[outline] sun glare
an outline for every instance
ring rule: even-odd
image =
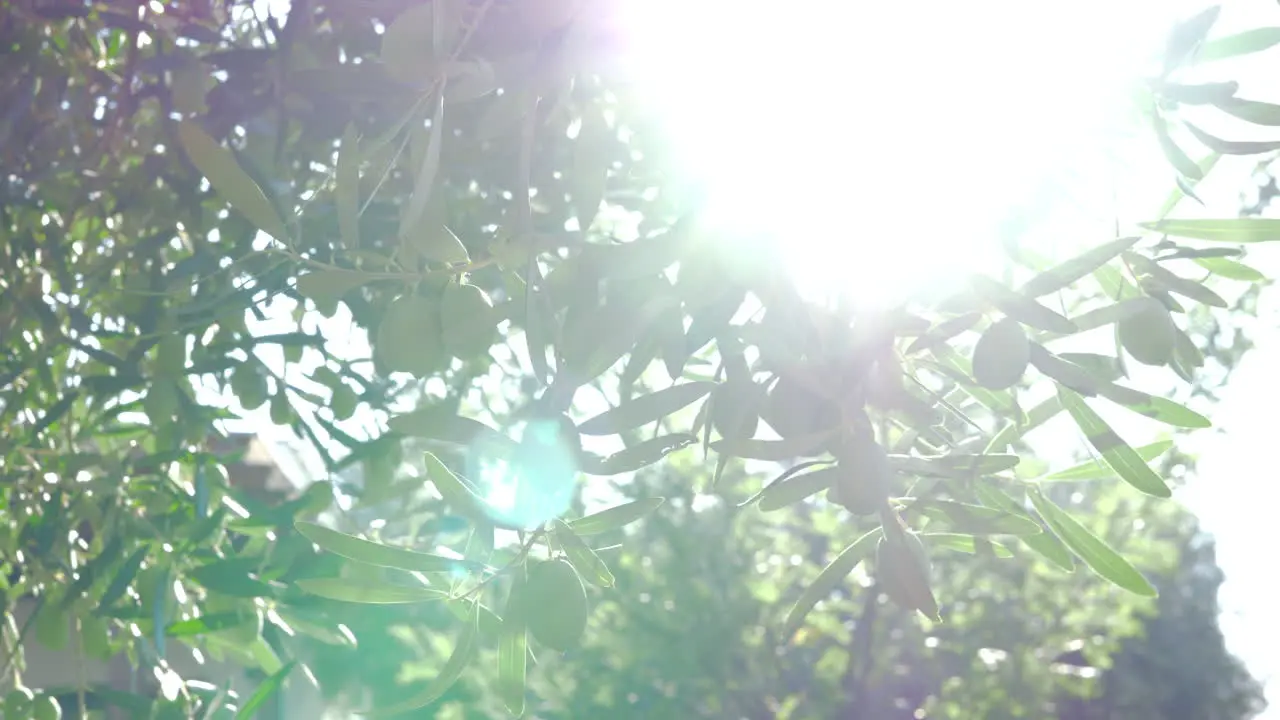
[[[1040,242],[1056,242],[1087,227],[1097,243],[1112,229],[1115,157],[1104,152],[1108,138],[1128,119],[1127,93],[1162,40],[1148,1],[1049,3],[1003,0],[981,3],[849,3],[814,0],[790,2],[691,0],[627,0],[627,18],[642,95],[656,103],[683,170],[707,188],[714,222],[779,238],[795,280],[823,298],[839,292],[862,304],[890,303],[973,270],[999,272],[1001,243],[1028,234]],[[1031,216],[1043,226],[1051,217],[1059,233],[1029,232],[1025,222]]]

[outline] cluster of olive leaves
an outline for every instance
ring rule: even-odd
[[[794,463],[748,502],[768,512],[819,495],[876,525],[840,553],[798,597],[785,620],[789,632],[874,549],[879,586],[901,605],[941,622],[939,603],[930,589],[927,543],[1008,554],[1013,539],[1069,572],[1078,558],[1101,576],[1134,594],[1155,595],[1139,571],[1028,482],[1012,473],[1020,458],[1011,452],[1024,434],[1066,411],[1101,458],[1055,474],[1059,477],[1117,476],[1145,494],[1168,498],[1170,487],[1148,465],[1168,444],[1131,448],[1085,400],[1098,397],[1179,428],[1207,427],[1208,420],[1184,406],[1121,384],[1127,357],[1144,365],[1168,367],[1190,382],[1204,358],[1176,319],[1186,300],[1224,308],[1225,301],[1197,280],[1174,273],[1165,263],[1188,260],[1213,275],[1252,282],[1262,276],[1235,259],[1240,249],[1189,245],[1168,238],[1237,243],[1280,238],[1275,226],[1260,220],[1158,220],[1142,235],[1114,239],[1056,266],[1041,268],[1015,288],[989,277],[975,277],[966,290],[939,306],[872,314],[805,303],[767,252],[737,253],[690,214],[661,231],[627,243],[593,242],[586,234],[537,233],[530,206],[531,112],[524,112],[516,172],[525,184],[509,222],[476,259],[446,222],[437,183],[446,146],[445,115],[454,102],[546,103],[555,88],[539,85],[495,98],[479,86],[461,49],[484,20],[485,4],[437,3],[408,10],[384,34],[383,59],[388,68],[429,68],[427,82],[404,121],[378,137],[363,137],[354,125],[343,135],[331,183],[343,253],[323,262],[294,253],[290,224],[227,150],[187,118],[179,131],[185,152],[223,198],[304,267],[294,289],[324,313],[370,284],[399,289],[371,336],[378,369],[424,378],[489,349],[502,332],[523,335],[529,367],[543,388],[522,419],[552,423],[553,439],[529,433],[520,442],[482,421],[429,408],[390,419],[390,431],[464,449],[483,446],[528,475],[548,471],[543,460],[553,447],[568,447],[573,461],[553,469],[566,477],[619,475],[651,465],[677,450],[699,443],[717,458],[716,479],[733,459]],[[468,666],[484,638],[496,641],[503,699],[514,714],[522,712],[530,640],[556,651],[579,643],[590,612],[583,582],[609,588],[613,575],[585,538],[625,526],[659,507],[662,498],[641,499],[575,520],[521,525],[491,505],[476,478],[428,453],[426,475],[445,502],[480,528],[519,530],[523,545],[514,561],[498,569],[470,557],[449,557],[375,543],[307,522],[297,528],[319,547],[359,563],[418,572],[421,585],[363,584],[340,579],[303,579],[298,586],[315,595],[355,603],[403,603],[448,600],[464,624],[448,664],[418,695],[386,713],[424,706],[442,695]],[[1272,34],[1203,43],[1217,10],[1181,24],[1171,42],[1167,75],[1151,86],[1157,133],[1182,177],[1179,191],[1191,196],[1206,163],[1191,163],[1169,138],[1166,121],[1180,104],[1207,102],[1255,123],[1280,124],[1280,107],[1234,98],[1234,84],[1182,85],[1169,77],[1199,53],[1242,54],[1280,41]],[[413,191],[400,205],[399,254],[390,260],[360,250],[362,192],[386,173],[387,162],[410,167]],[[575,420],[575,391],[619,366],[620,403],[595,417]],[[1116,355],[1054,352],[1053,341],[1103,327],[1114,331]],[[601,202],[604,168],[571,192],[582,229],[589,229]],[[1092,309],[1068,314],[1042,301],[1086,282],[1097,284]],[[1019,391],[1031,369],[1056,383],[1056,394],[1030,409],[1021,408]],[[632,398],[631,389],[657,359],[666,367],[671,386]],[[1188,124],[1187,129],[1217,153],[1264,152],[1280,145],[1218,141]],[[621,451],[604,457],[583,449],[582,436],[613,436],[629,441]],[[500,615],[481,601],[503,583],[506,600]],[[501,292],[492,293],[469,279],[496,270]],[[749,298],[761,307],[750,319],[735,322]],[[716,364],[710,376],[689,368],[692,359]],[[591,106],[577,108],[591,122],[608,122]],[[672,424],[697,402],[698,410],[678,428]],[[552,50],[538,56],[552,65],[565,59]],[[647,425],[659,430],[638,440]]]

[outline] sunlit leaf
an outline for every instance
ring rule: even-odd
[[[518,443],[502,433],[479,421],[457,415],[439,408],[427,408],[391,417],[388,421],[388,429],[409,436],[449,443],[467,448],[481,447],[508,457],[518,448]]]
[[[775,440],[721,438],[711,443],[711,447],[719,453],[734,457],[766,461],[781,461],[812,454],[826,440],[834,434],[835,428],[805,435]]]
[[[1028,495],[1036,509],[1056,535],[1091,568],[1101,577],[1132,593],[1147,597],[1156,597],[1157,591],[1136,568],[1063,510],[1042,495],[1037,488],[1029,488]]]
[[[675,385],[666,389],[628,400],[619,406],[587,420],[578,425],[579,432],[585,435],[606,435],[620,433],[658,420],[691,404],[706,395],[716,386],[712,382],[689,382]]]
[[[1280,125],[1280,105],[1238,98],[1232,98],[1215,104],[1218,108],[1227,113],[1238,118],[1257,125],[1275,127]]]
[[[1197,51],[1218,19],[1221,9],[1221,5],[1213,5],[1174,25],[1165,46],[1164,61],[1164,72],[1167,74],[1194,57]]]
[[[463,672],[475,657],[479,648],[479,603],[471,603],[471,611],[464,619],[462,629],[451,653],[444,666],[424,688],[403,701],[387,707],[377,708],[359,713],[375,717],[396,715],[427,706],[443,696],[457,681]]]
[[[1194,57],[1195,63],[1216,61],[1264,51],[1280,44],[1280,27],[1262,27],[1250,29],[1234,34],[1212,39],[1205,41]]]
[[[697,442],[697,437],[687,433],[674,433],[649,439],[630,446],[618,452],[603,458],[587,455],[583,459],[582,470],[589,474],[601,476],[618,474],[638,470],[658,462],[671,453],[689,446]]]
[[[321,597],[344,602],[363,604],[408,604],[442,600],[449,597],[448,593],[434,588],[362,583],[340,578],[310,578],[297,581],[298,587],[307,592]]]
[[[989,507],[944,500],[929,500],[921,506],[921,513],[953,532],[971,535],[982,535],[1003,534],[1021,536],[1040,534],[1043,530],[1037,523],[1020,515]]]
[[[1164,482],[1129,445],[1112,430],[1099,415],[1088,406],[1082,397],[1068,389],[1059,386],[1058,393],[1062,404],[1084,434],[1089,443],[1102,455],[1104,461],[1124,480],[1142,492],[1158,497],[1171,497],[1171,491]]]
[[[1250,217],[1226,219],[1170,219],[1140,224],[1143,228],[1168,235],[1218,242],[1243,243],[1267,242],[1280,240],[1280,219]]]
[[[342,136],[335,176],[335,202],[338,220],[340,238],[347,248],[356,248],[360,246],[359,227],[360,176],[360,161],[358,143],[358,129],[354,123],[349,123]]]
[[[247,720],[253,717],[256,713],[280,688],[297,663],[294,661],[290,661],[269,677],[262,681],[254,692],[244,703],[236,714],[236,720]]]
[[[177,132],[184,149],[191,161],[206,178],[217,194],[259,229],[279,241],[288,243],[289,237],[285,224],[276,209],[257,184],[240,166],[232,152],[221,145],[201,129],[195,121],[182,121],[177,124]]]
[[[462,569],[477,569],[484,567],[477,563],[445,557],[377,543],[352,536],[311,522],[299,521],[294,525],[301,534],[324,549],[350,560],[371,565],[420,572],[450,572]]]
[[[598,534],[618,529],[638,520],[655,510],[664,503],[663,497],[641,499],[619,505],[576,519],[567,521],[567,525],[579,536]]]
[[[1230,279],[1248,282],[1261,282],[1267,279],[1263,273],[1248,265],[1235,261],[1223,258],[1197,258],[1193,261],[1215,275]]]
[[[864,534],[847,547],[822,570],[812,583],[806,587],[788,612],[782,634],[786,638],[791,638],[801,626],[809,613],[818,602],[830,596],[837,587],[846,582],[848,576],[858,564],[873,552],[883,533],[877,528]]]
[[[588,581],[600,587],[612,587],[615,581],[614,576],[602,559],[564,522],[557,520],[555,524],[555,538],[560,544],[570,564]]]
[[[1099,388],[1099,394],[1103,397],[1147,417],[1177,427],[1200,429],[1211,427],[1212,423],[1209,419],[1180,404],[1166,398],[1152,395],[1117,384],[1105,384]]]
[[[1075,568],[1073,557],[1057,536],[1051,533],[1042,532],[1037,534],[1020,536],[1019,541],[1066,572],[1073,572]],[[1015,500],[989,483],[977,483],[974,488],[978,499],[986,505],[1031,519],[1031,515]]]
[[[1005,559],[1013,557],[1013,553],[1004,545],[999,542],[964,534],[922,532],[921,536],[927,539],[930,546],[943,548],[975,555],[981,552],[979,548],[984,542],[990,549],[995,557]]]
[[[443,136],[443,121],[444,105],[443,94],[437,94],[433,101],[435,108],[430,129],[430,136],[423,159],[415,178],[413,192],[402,215],[399,230],[399,238],[408,238],[421,220],[434,190],[439,169]]]
[[[1008,316],[1026,325],[1054,333],[1067,334],[1074,333],[1077,329],[1071,320],[1021,293],[1010,289],[996,281],[984,276],[975,276],[972,281],[974,290],[981,296]]]
[[[1105,479],[1116,477],[1115,471],[1104,462],[1097,460],[1090,460],[1067,469],[1050,474],[1038,479],[1042,481],[1075,481]],[[1173,447],[1173,441],[1164,440],[1138,447],[1134,450],[1144,462],[1150,462],[1166,452]]]
[[[829,467],[801,474],[771,485],[761,492],[758,502],[761,512],[771,512],[782,509],[829,488],[833,485],[838,474],[842,472],[849,472],[838,467]]]
[[[1189,122],[1185,122],[1184,126],[1197,140],[1213,151],[1227,155],[1254,155],[1272,152],[1280,148],[1280,140],[1274,141],[1231,141],[1220,138],[1202,130]]]
[[[1020,289],[1021,294],[1034,298],[1045,295],[1067,287],[1085,277],[1133,246],[1141,238],[1136,236],[1115,239],[1093,248],[1046,271],[1026,282]]]
[[[1165,119],[1156,113],[1153,117],[1155,135],[1166,158],[1178,173],[1192,181],[1200,181],[1203,177],[1203,171],[1199,164],[1192,160],[1170,135]]]

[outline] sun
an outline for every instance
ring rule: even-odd
[[[711,217],[726,228],[765,233],[780,241],[793,278],[817,296],[844,295],[861,304],[892,304],[971,271],[1000,272],[1003,244],[1032,236],[1040,243],[1101,242],[1112,229],[1117,168],[1125,163],[1113,155],[1117,126],[1130,121],[1124,105],[1131,85],[1146,69],[1169,9],[1154,1],[1051,3],[999,0],[984,2],[849,3],[815,0],[787,2],[696,0],[623,0],[636,80],[675,144],[679,166],[708,189]]]

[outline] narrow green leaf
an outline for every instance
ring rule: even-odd
[[[1186,196],[1198,200],[1193,193],[1199,181],[1192,181],[1185,178],[1179,178],[1178,186],[1172,191],[1156,216],[1159,220],[1167,217]],[[1207,175],[1216,165],[1223,155],[1219,153],[1211,153],[1197,163],[1203,175]]]
[[[1154,128],[1158,142],[1166,158],[1178,173],[1192,181],[1200,181],[1204,176],[1202,168],[1186,154],[1170,135],[1164,118],[1157,114],[1153,116]]]
[[[1251,123],[1263,126],[1274,127],[1280,126],[1280,105],[1238,98],[1231,98],[1214,104],[1226,113]]]
[[[472,603],[470,612],[464,620],[462,629],[451,653],[445,665],[439,672],[422,690],[403,701],[391,706],[364,711],[359,714],[377,717],[396,715],[427,706],[434,702],[446,693],[457,681],[463,672],[475,657],[479,648],[479,603]]]
[[[664,503],[663,497],[641,499],[626,503],[567,522],[568,526],[579,536],[598,534],[622,528],[654,511]]]
[[[1145,297],[1131,298],[1109,305],[1086,312],[1072,319],[1082,332],[1117,323],[1137,313],[1147,306]]]
[[[434,101],[436,105],[430,129],[430,136],[422,162],[415,179],[413,192],[401,219],[398,236],[402,239],[409,238],[423,216],[434,188],[439,168],[443,138],[443,118],[444,106],[443,93],[437,93]]]
[[[734,457],[766,461],[782,461],[802,456],[815,454],[822,443],[834,434],[835,428],[800,436],[775,440],[723,438],[711,443],[711,447],[720,454]]]
[[[497,679],[498,692],[509,712],[518,717],[523,715],[525,708],[526,673],[527,665],[527,629],[521,624],[515,627],[507,627],[505,625],[499,639],[497,657],[498,668]]]
[[[1085,368],[1063,359],[1055,355],[1038,343],[1034,343],[1031,348],[1031,363],[1039,371],[1059,384],[1089,396],[1095,395],[1103,382],[1095,377]]]
[[[715,387],[715,383],[705,382],[689,382],[675,385],[665,389],[629,400],[618,406],[585,421],[578,426],[579,433],[586,435],[607,435],[620,433],[656,421],[689,405],[706,395]]]
[[[858,564],[875,550],[876,544],[881,536],[881,528],[876,528],[864,534],[847,547],[823,569],[811,584],[805,588],[788,612],[782,633],[784,638],[791,638],[801,626],[810,611],[822,600],[830,596],[835,589],[842,584]]]
[[[477,420],[460,416],[437,408],[426,408],[390,418],[387,423],[390,430],[404,435],[449,443],[471,449],[477,448],[509,458],[518,447],[517,443],[506,435]]]
[[[1018,537],[1020,542],[1066,572],[1074,572],[1075,563],[1071,554],[1059,538],[1052,533],[1042,532],[1037,534]],[[979,500],[986,505],[1024,516],[1030,520],[1031,516],[1022,505],[997,488],[987,483],[977,483],[974,489]]]
[[[1057,536],[1091,568],[1101,577],[1130,592],[1144,597],[1156,597],[1157,591],[1136,568],[1068,514],[1045,497],[1035,488],[1028,488],[1028,495],[1036,509]]]
[[[1027,297],[1036,298],[1065,288],[1092,273],[1133,246],[1141,238],[1136,236],[1115,239],[1093,248],[1042,273],[1031,279],[1020,288],[1020,292]]]
[[[930,500],[921,506],[921,513],[954,532],[970,535],[980,535],[1003,534],[1019,536],[1035,535],[1042,532],[1042,528],[1035,522],[1018,514],[983,506],[944,500]]]
[[[1166,44],[1164,62],[1164,70],[1167,74],[1194,57],[1220,15],[1221,5],[1213,5],[1178,23],[1172,30]]]
[[[1002,284],[988,277],[979,275],[972,279],[973,288],[976,292],[1006,315],[1026,325],[1054,333],[1065,334],[1075,333],[1077,329],[1074,323],[1067,318],[1019,292],[1013,291]]]
[[[359,248],[360,160],[358,142],[358,129],[354,123],[349,123],[342,136],[335,175],[335,201],[340,237],[344,246],[349,249]]]
[[[1261,282],[1267,279],[1265,275],[1251,266],[1235,261],[1223,258],[1197,258],[1193,261],[1215,275],[1230,279],[1248,282]]]
[[[1224,299],[1201,283],[1184,278],[1170,271],[1158,263],[1144,256],[1134,253],[1126,253],[1126,258],[1132,265],[1148,275],[1150,279],[1166,291],[1175,293],[1213,307],[1225,308],[1229,305]]]
[[[1064,409],[1057,397],[1053,396],[1033,407],[1026,415],[1025,422],[1020,423],[1014,422],[1008,423],[988,444],[984,451],[989,453],[1007,450],[1010,446],[1028,432],[1042,425],[1054,417]]]
[[[771,512],[785,508],[831,487],[841,469],[833,466],[794,476],[782,482],[773,484],[761,492],[758,503],[761,512]]]
[[[407,604],[441,600],[449,597],[449,593],[426,587],[417,587],[382,584],[357,583],[341,578],[310,578],[297,580],[298,587],[309,593],[334,600],[362,604]]]
[[[1075,481],[1105,479],[1116,477],[1115,471],[1106,463],[1096,460],[1090,460],[1067,469],[1047,475],[1037,480],[1041,482],[1056,481]],[[1156,442],[1136,448],[1135,451],[1142,460],[1149,463],[1172,448],[1174,443],[1168,440]]]
[[[787,481],[790,478],[797,474],[815,466],[821,465],[828,466],[834,463],[830,460],[812,460],[799,463],[789,468],[781,473],[763,486],[761,490],[742,502],[738,504],[739,508],[747,507],[756,502],[767,492],[774,486]],[[728,456],[720,456],[723,458]]]
[[[372,542],[330,529],[312,522],[298,521],[294,526],[301,534],[324,549],[347,559],[370,565],[427,573],[456,571],[461,569],[478,570],[484,568],[481,564],[470,561],[455,559]]]
[[[634,471],[658,462],[671,453],[697,442],[697,437],[687,433],[674,433],[645,440],[604,458],[588,455],[583,459],[582,471],[592,475],[605,476]]]
[[[290,661],[261,683],[236,714],[236,720],[247,720],[255,715],[259,708],[263,706],[272,695],[278,691],[287,677],[296,665],[296,661]]]
[[[195,121],[180,121],[177,126],[179,139],[186,153],[196,167],[207,179],[217,194],[260,230],[282,242],[289,242],[289,237],[285,224],[277,211],[258,185],[240,166],[232,152],[221,145],[201,129]]]
[[[1239,83],[1235,81],[1199,83],[1166,82],[1159,83],[1158,90],[1162,98],[1179,104],[1190,105],[1205,105],[1232,99],[1239,88]]]
[[[984,542],[990,545],[995,556],[1004,559],[1013,557],[1013,553],[1004,544],[983,538],[977,538],[971,535],[955,533],[943,533],[921,532],[920,537],[928,539],[928,544],[932,547],[937,547],[962,552],[973,555],[979,553],[979,543]]]
[[[1115,433],[1095,411],[1086,404],[1085,400],[1073,391],[1060,386],[1058,392],[1062,404],[1084,434],[1091,445],[1102,455],[1103,459],[1121,478],[1140,491],[1158,497],[1171,497],[1171,491],[1164,482],[1129,445]]]
[[[170,637],[186,637],[204,634],[241,626],[247,623],[252,619],[249,615],[236,612],[228,612],[224,613],[216,613],[169,624],[163,631]]]
[[[186,576],[209,589],[230,596],[247,598],[268,597],[274,594],[272,587],[259,579],[252,577],[258,570],[261,561],[254,558],[236,557],[213,561],[194,567],[186,572]]]
[[[1183,122],[1186,129],[1200,142],[1213,151],[1227,155],[1247,156],[1272,152],[1280,148],[1280,141],[1231,141],[1220,138],[1202,130],[1188,122]]]
[[[606,588],[614,586],[615,578],[605,563],[573,530],[570,526],[558,519],[555,523],[555,538],[560,544],[569,562],[583,578],[595,585]]]
[[[905,350],[905,354],[910,355],[932,348],[951,339],[975,326],[983,318],[983,313],[976,311],[943,320],[938,323],[927,332],[914,340]]]
[[[1259,27],[1204,42],[1194,58],[1195,63],[1216,61],[1264,51],[1280,44],[1280,27]]]
[[[1241,243],[1267,242],[1280,240],[1280,219],[1248,217],[1248,218],[1216,219],[1170,219],[1152,222],[1141,223],[1141,227],[1156,232],[1174,236],[1218,242]]]
[[[1117,384],[1105,384],[1098,389],[1100,395],[1135,412],[1158,421],[1177,427],[1200,429],[1208,428],[1213,425],[1209,419],[1182,405],[1166,398],[1155,396]]]
[[[112,606],[127,590],[130,584],[136,576],[149,550],[149,546],[145,545],[136,549],[125,561],[117,572],[100,600],[98,614],[102,614]]]
[[[424,463],[428,478],[434,485],[445,501],[456,510],[474,521],[486,524],[492,523],[497,515],[495,509],[477,495],[466,485],[433,454],[429,452],[424,452]]]

